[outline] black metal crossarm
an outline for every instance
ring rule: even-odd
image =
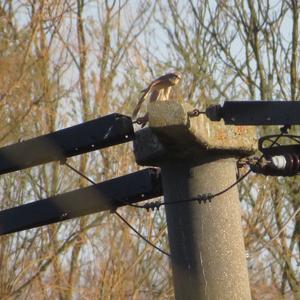
[[[3,174],[54,161],[64,160],[69,157],[130,141],[134,139],[134,131],[131,118],[123,115],[114,113],[109,115],[74,126],[51,133],[31,139],[26,141],[0,148],[0,174]]]
[[[74,218],[106,210],[114,210],[119,207],[129,204],[157,197],[163,194],[162,189],[160,171],[154,168],[148,168],[141,171],[109,180],[95,185],[69,192],[9,209],[0,211],[0,235],[11,233]]]
[[[300,125],[300,101],[225,101],[223,105],[213,105],[207,108],[206,115],[213,121],[217,121],[224,120],[225,124],[240,125]]]

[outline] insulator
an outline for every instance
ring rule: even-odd
[[[300,155],[295,153],[289,153],[285,155],[287,161],[287,165],[285,169],[285,171],[289,174],[297,174],[299,172],[300,168]],[[288,174],[287,176],[289,176]]]
[[[276,168],[280,170],[284,170],[287,164],[287,162],[284,156],[283,155],[279,155],[277,156],[273,156],[271,159],[271,161]]]
[[[278,176],[293,176],[300,172],[300,153],[285,153],[285,154],[273,156],[267,156],[262,159],[257,161],[250,165],[250,167],[253,172],[260,173],[265,175]]]

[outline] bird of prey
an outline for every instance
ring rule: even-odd
[[[151,82],[149,86],[146,89],[142,90],[142,95],[138,102],[137,106],[135,108],[132,115],[132,119],[136,117],[142,105],[142,104],[148,95],[150,94],[150,102],[153,102],[157,100],[162,100],[160,101],[168,100],[169,98],[172,86],[175,86],[179,82],[181,78],[181,74],[178,72],[174,72],[172,73],[168,73],[158,78]],[[146,123],[147,121],[147,113],[143,118],[138,118],[140,119],[145,119]],[[140,123],[144,126],[146,124]]]

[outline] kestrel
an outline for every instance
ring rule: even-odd
[[[168,73],[158,78],[151,82],[149,86],[146,89],[142,90],[142,95],[138,102],[138,103],[133,112],[132,117],[132,119],[136,117],[142,105],[142,104],[148,95],[151,94],[150,97],[150,102],[153,102],[157,100],[163,101],[169,99],[170,94],[172,86],[175,86],[179,82],[181,78],[181,74],[178,72],[174,72],[172,73]],[[147,113],[143,118],[138,118],[140,119],[145,119],[146,123],[147,122]],[[145,123],[142,123],[142,125],[145,125]]]

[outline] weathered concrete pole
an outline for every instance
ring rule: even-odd
[[[152,103],[148,106],[149,120],[149,128],[137,132],[134,145],[136,159],[139,164],[159,166],[162,171],[163,185],[165,201],[169,203],[190,199],[200,194],[209,193],[216,193],[231,185],[236,179],[235,157],[245,156],[253,152],[256,146],[255,133],[254,128],[226,126],[220,122],[214,124],[204,116],[191,119],[187,117],[187,112],[192,110],[191,106],[172,101]],[[250,299],[249,283],[242,230],[241,225],[240,206],[237,186],[206,203],[190,202],[166,205],[166,212],[176,300],[207,299]]]

